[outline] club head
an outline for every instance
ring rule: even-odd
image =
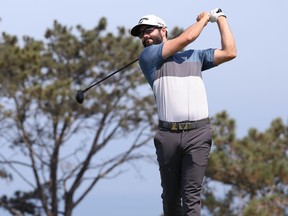
[[[82,90],[78,90],[75,95],[76,101],[80,104],[82,104],[84,99],[84,92]]]

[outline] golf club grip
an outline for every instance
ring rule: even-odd
[[[107,76],[95,83],[90,86],[84,90],[82,92],[84,93],[93,87],[104,81],[109,78],[115,74],[128,67],[137,61],[138,61],[139,58],[138,58],[134,60],[130,63],[114,72]]]

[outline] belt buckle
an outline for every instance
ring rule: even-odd
[[[179,123],[179,130],[186,130],[191,129],[189,127],[189,123]]]
[[[176,122],[172,122],[171,125],[171,130],[175,131],[178,130],[177,125],[177,123]]]

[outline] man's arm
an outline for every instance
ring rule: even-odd
[[[227,21],[226,17],[222,16],[219,16],[217,20],[217,22],[221,37],[221,44],[222,48],[220,49],[216,49],[214,53],[214,65],[218,65],[231,60],[235,58],[237,54],[237,51],[235,42],[234,38]]]
[[[202,12],[197,18],[197,22],[190,26],[183,32],[177,37],[173,39],[165,41],[163,46],[162,53],[163,58],[165,59],[184,49],[187,45],[194,41],[200,34],[208,22],[210,17],[209,13],[205,12]]]

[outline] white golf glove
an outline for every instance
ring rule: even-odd
[[[211,10],[209,14],[210,14],[210,19],[208,20],[212,23],[217,22],[218,17],[222,16],[226,17],[226,16],[222,11],[220,8],[216,8],[213,10]]]

